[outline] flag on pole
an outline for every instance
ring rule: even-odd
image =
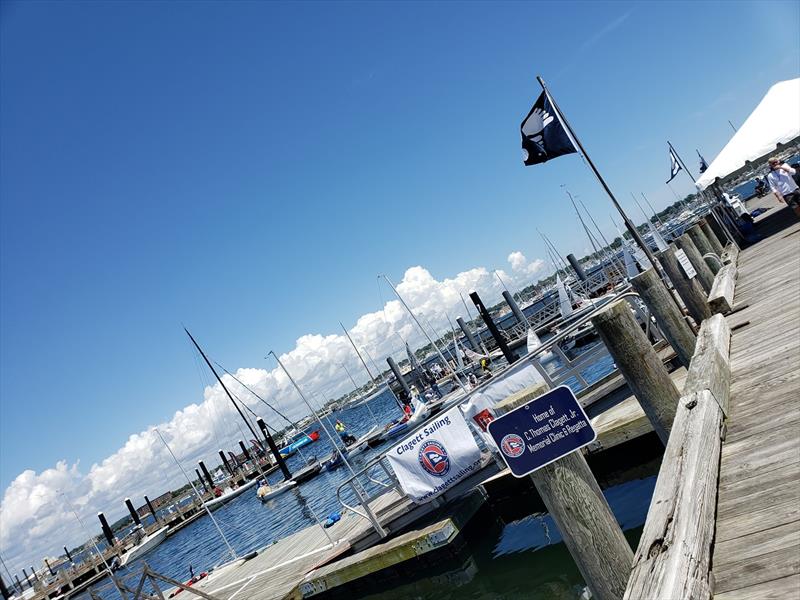
[[[707,170],[708,166],[707,162],[704,158],[699,152],[699,150],[696,150],[697,153],[700,161],[699,171],[701,174],[705,172]]]
[[[559,156],[577,152],[564,127],[551,103],[547,93],[543,91],[521,124],[523,159],[526,166],[542,163]]]
[[[674,151],[670,145],[669,150],[669,155],[671,164],[670,167],[670,177],[666,183],[670,183],[682,168],[678,159]]]

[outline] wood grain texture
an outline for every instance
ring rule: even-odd
[[[737,264],[740,250],[739,250],[738,246],[728,243],[725,247],[722,253],[721,257],[723,264]]]
[[[702,323],[697,339],[696,349],[689,368],[685,385],[683,391],[684,395],[709,389],[722,410],[726,416],[729,410],[730,380],[729,352],[731,333],[726,321],[721,315],[715,315]]]
[[[715,545],[712,560],[716,597],[725,600],[748,598],[800,598],[800,373],[800,226],[789,210],[766,198],[757,200],[756,206],[772,206],[772,210],[757,219],[757,224],[764,219],[785,219],[785,228],[738,253],[738,262],[734,259],[738,272],[734,298],[737,304],[748,306],[729,319],[737,321],[750,320],[749,326],[732,332],[730,353],[731,385],[728,431],[721,453]],[[726,248],[726,259],[736,257],[736,252]]]
[[[723,245],[709,223],[706,219],[703,219],[698,223],[710,244],[713,252],[718,256],[721,256],[723,249]]]
[[[684,366],[688,367],[695,350],[696,338],[664,283],[654,269],[650,269],[629,280],[631,284],[655,318],[657,323]]]
[[[707,389],[681,397],[671,435],[664,456],[645,525],[634,559],[634,564],[625,594],[625,599],[658,598],[682,598],[705,599],[711,596],[713,585],[710,575],[711,552],[715,526],[715,511],[723,414],[717,402]]]
[[[676,239],[676,245],[683,250],[697,273],[697,277],[706,293],[710,292],[713,285],[714,275],[702,257],[701,253],[688,233],[685,233]]]
[[[674,253],[675,249],[672,244],[668,249],[656,254],[656,256],[684,304],[689,314],[698,325],[712,314],[707,302],[707,295],[696,277],[691,279],[687,278]]]
[[[738,273],[736,265],[730,264],[725,266],[716,274],[713,285],[708,297],[708,304],[713,313],[718,313],[725,314],[731,311],[733,307],[734,292]]]
[[[593,324],[629,385],[662,442],[666,445],[680,394],[661,361],[631,312],[630,306],[624,299],[610,305],[590,320]]]

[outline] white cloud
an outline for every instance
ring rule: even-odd
[[[103,510],[111,522],[125,514],[124,497],[131,497],[138,506],[145,494],[153,497],[170,488],[181,487],[185,480],[155,431],[156,426],[190,475],[201,458],[215,466],[218,462],[217,449],[235,449],[238,440],[252,437],[244,427],[220,385],[205,387],[202,402],[179,409],[169,421],[131,435],[121,449],[86,471],[77,463],[70,465],[63,461],[39,473],[28,469],[17,476],[5,491],[0,506],[0,551],[11,569],[38,563],[44,555],[60,554],[61,545],[73,546],[86,540],[86,535],[70,510],[71,502],[93,535],[99,531],[95,513]],[[503,287],[491,271],[480,266],[439,281],[422,266],[410,267],[396,287],[425,326],[429,323],[440,335],[449,329],[447,314],[454,318],[465,314],[461,296],[477,290],[488,306],[498,301]],[[321,392],[327,399],[349,391],[353,385],[338,365],[345,364],[358,381],[365,381],[366,375],[344,334],[306,334],[297,339],[295,347],[279,358],[309,397]],[[356,344],[369,352],[380,368],[385,368],[385,356],[403,351],[398,333],[414,347],[427,342],[397,299],[387,301],[381,310],[362,315],[349,331]],[[239,368],[235,376],[294,419],[308,413],[286,376],[278,369]],[[510,272],[497,271],[506,283],[516,286],[527,285],[544,267],[543,260],[528,261],[520,251],[509,254]],[[240,399],[279,428],[285,425],[229,376],[223,376],[226,384]]]

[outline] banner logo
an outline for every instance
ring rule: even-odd
[[[442,477],[448,473],[450,469],[450,459],[444,446],[439,442],[435,440],[430,440],[425,442],[419,450],[418,459],[419,463],[426,472],[437,477]]]
[[[503,453],[510,458],[515,458],[520,456],[525,450],[525,444],[523,440],[519,435],[513,434],[508,434],[502,438],[500,448]]]

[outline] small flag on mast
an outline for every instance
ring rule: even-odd
[[[677,174],[682,168],[678,159],[674,151],[670,145],[669,150],[669,155],[671,164],[670,167],[670,177],[666,183],[669,183]]]
[[[563,155],[577,152],[558,116],[557,112],[553,107],[546,92],[543,91],[521,124],[522,147],[524,164],[528,166],[546,162],[551,159]]]
[[[707,162],[704,158],[699,152],[699,150],[696,150],[697,153],[700,161],[699,171],[701,174],[705,172],[708,168],[708,166]]]

